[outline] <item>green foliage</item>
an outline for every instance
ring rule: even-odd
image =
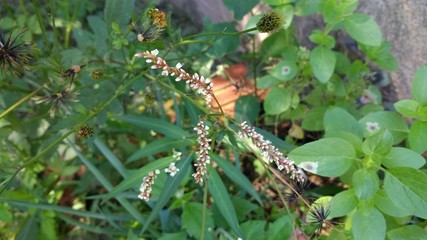
[[[206,18],[195,28],[183,11],[165,4],[166,13],[152,7],[156,2],[108,0],[104,2],[75,1],[23,2],[18,7],[6,0],[1,8],[0,93],[0,239],[62,239],[66,238],[151,239],[303,239],[329,232],[319,239],[426,239],[427,199],[427,178],[425,169],[427,144],[427,66],[420,66],[412,81],[412,98],[394,103],[395,112],[382,103],[381,88],[389,83],[384,70],[397,70],[398,63],[391,53],[391,44],[383,40],[380,29],[371,16],[355,13],[359,0],[265,0],[273,12],[253,16],[242,31],[237,31],[237,20],[243,19],[259,1],[222,1],[234,15],[233,21],[215,24]],[[324,27],[312,30],[306,38],[314,45],[311,49],[299,44],[295,36],[294,16],[304,17],[319,13],[325,23]],[[225,81],[224,89],[232,89],[225,95],[238,95],[236,101],[218,97],[223,89],[216,89],[216,83]],[[262,31],[272,32],[260,43],[256,41],[257,27]]]

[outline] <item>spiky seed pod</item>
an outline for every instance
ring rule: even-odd
[[[262,32],[272,32],[278,30],[284,23],[284,17],[281,15],[276,11],[272,11],[270,12],[265,14],[258,22],[256,26],[259,31]]]
[[[12,38],[13,30],[6,39],[5,37],[1,28],[0,29],[0,66],[5,73],[8,65],[13,74],[17,74],[19,70],[28,70],[27,64],[31,58],[32,50],[31,45],[24,43],[17,43],[18,38],[25,32],[25,29],[20,29],[16,35]]]

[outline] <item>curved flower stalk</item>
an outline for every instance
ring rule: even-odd
[[[284,156],[270,141],[264,139],[262,135],[256,132],[254,128],[248,125],[246,121],[238,125],[240,127],[239,136],[249,138],[255,146],[261,150],[262,158],[263,156],[268,163],[274,162],[277,166],[280,171],[284,169],[290,174],[292,179],[296,179],[296,181],[301,182],[305,182],[305,175],[302,170],[296,167],[293,162],[289,158]]]
[[[211,102],[213,97],[213,93],[212,89],[213,85],[210,79],[200,76],[196,73],[191,75],[184,70],[181,63],[177,63],[175,67],[171,67],[167,64],[165,60],[157,56],[159,52],[156,48],[155,50],[151,51],[147,51],[143,53],[138,53],[134,55],[137,57],[143,57],[147,59],[146,62],[154,64],[150,67],[153,69],[163,69],[161,75],[166,76],[170,75],[171,76],[176,76],[175,81],[179,81],[183,80],[186,81],[187,85],[203,97],[207,106],[211,108]]]

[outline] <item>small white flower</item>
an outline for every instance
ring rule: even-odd
[[[144,36],[142,34],[138,34],[137,37],[138,41],[142,42],[144,40]]]
[[[150,52],[150,53],[155,56],[157,56],[159,53],[160,52],[156,49],[155,49]]]
[[[367,122],[366,125],[366,129],[369,130],[367,131],[371,133],[375,132],[380,129],[380,126],[378,122]]]
[[[177,63],[175,68],[177,69],[181,69],[183,65],[179,62]]]
[[[168,76],[168,71],[165,70],[161,72],[161,75],[164,76]]]
[[[177,161],[181,159],[182,153],[183,152],[176,151],[174,148],[173,150],[173,158]]]
[[[174,177],[179,170],[175,165],[175,164],[173,161],[165,170],[166,173],[169,173],[170,176]]]

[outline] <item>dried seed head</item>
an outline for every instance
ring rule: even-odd
[[[93,136],[94,132],[94,127],[87,124],[82,126],[77,130],[77,137],[80,139],[86,139]]]
[[[271,11],[263,16],[258,22],[256,26],[259,31],[262,32],[270,32],[278,30],[284,23],[284,17],[281,15],[276,11]]]

